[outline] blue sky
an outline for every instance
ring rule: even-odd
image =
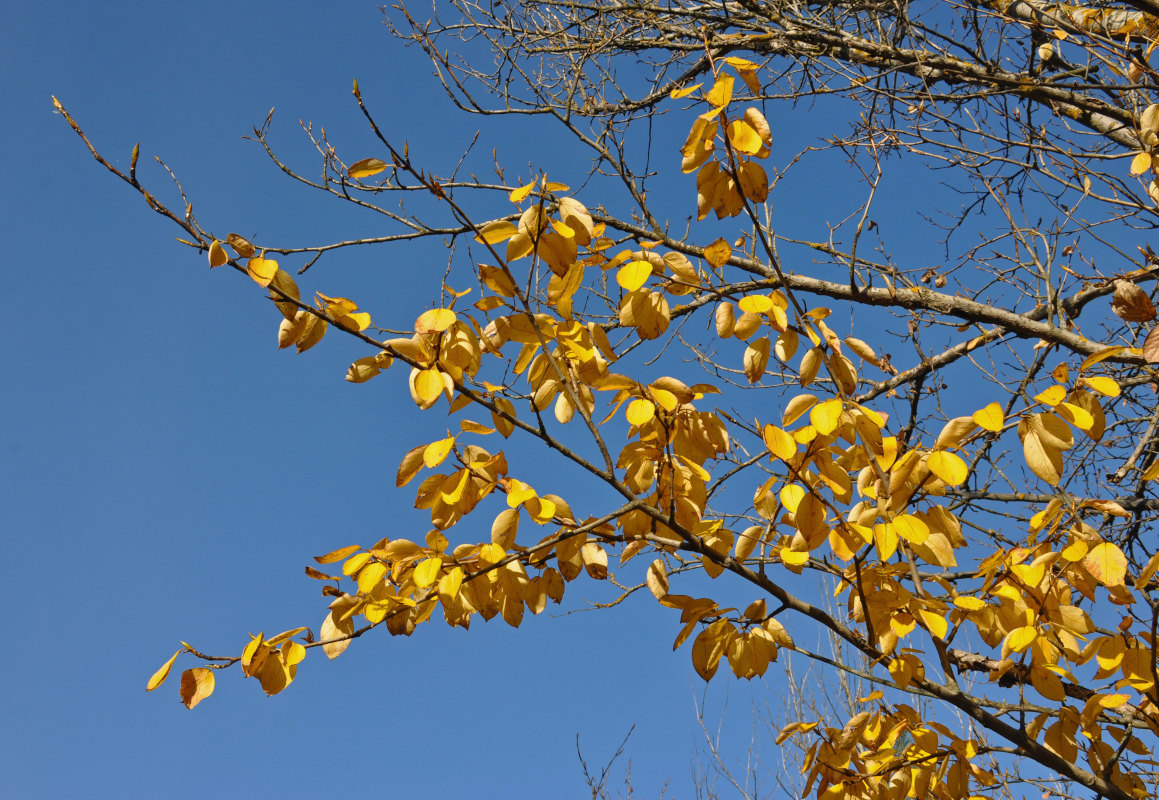
[[[577,733],[590,766],[602,765],[629,730],[633,783],[642,796],[690,796],[690,764],[699,739],[694,708],[703,690],[685,650],[670,652],[677,620],[649,600],[613,610],[528,619],[518,632],[493,621],[464,633],[428,624],[409,640],[370,636],[331,664],[315,650],[288,691],[273,699],[234,671],[220,675],[215,696],[191,713],[180,707],[175,679],[147,696],[144,681],[185,640],[213,653],[239,653],[249,634],[321,622],[325,601],[301,571],[312,555],[393,532],[420,537],[427,529],[391,480],[402,453],[419,441],[414,412],[398,380],[353,387],[341,379],[357,348],[333,336],[305,357],[274,349],[275,316],[251,285],[173,243],[178,232],[94,162],[51,105],[55,93],[106,156],[123,166],[140,140],[142,178],[164,191],[164,178],[151,156],[166,158],[210,228],[302,244],[347,231],[365,232],[369,220],[295,190],[244,136],[275,105],[274,138],[292,154],[303,154],[298,118],[324,123],[337,141],[375,153],[350,97],[351,78],[418,157],[458,158],[479,122],[452,118],[420,54],[392,42],[373,3],[60,3],[16,2],[0,11],[3,70],[3,286],[6,295],[1,486],[8,524],[7,647],[0,698],[0,799],[244,796],[268,789],[289,796],[354,791],[364,796],[586,796],[575,751]],[[318,289],[355,295],[379,315],[391,308],[420,310],[434,299],[445,261],[415,249],[334,259]],[[775,700],[777,672],[766,685],[720,684],[707,706],[714,727],[728,699],[727,738],[746,745],[753,731],[752,708]],[[483,135],[485,150],[504,142],[514,170],[527,170],[523,145],[501,124]],[[572,590],[576,599],[606,597],[588,581]],[[425,422],[435,439],[443,417]],[[564,157],[551,170],[576,167]]]

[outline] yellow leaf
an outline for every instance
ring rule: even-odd
[[[1127,560],[1124,554],[1114,543],[1104,542],[1093,547],[1083,560],[1083,565],[1094,578],[1104,585],[1110,587],[1119,586],[1123,584],[1126,573]]]
[[[322,556],[313,557],[315,561],[320,564],[329,564],[344,560],[349,556],[361,549],[360,545],[352,545],[328,553]]]
[[[838,428],[843,410],[843,401],[839,398],[833,398],[812,406],[810,413],[810,422],[817,431],[823,435],[828,435]]]
[[[1057,486],[1061,478],[1062,466],[1061,452],[1056,449],[1047,446],[1037,432],[1033,430],[1027,432],[1023,441],[1024,451],[1024,456],[1028,466],[1034,474],[1053,486]]]
[[[787,426],[793,423],[816,403],[818,398],[810,394],[803,394],[794,397],[787,405],[783,414],[782,424]]]
[[[1000,432],[1004,423],[1004,417],[1001,407],[997,402],[993,402],[982,409],[975,411],[971,418],[981,427],[992,432]]]
[[[944,640],[948,630],[948,623],[944,615],[924,609],[920,609],[918,613],[926,629],[936,638]]]
[[[728,261],[731,256],[731,247],[726,240],[722,238],[718,238],[704,249],[704,258],[712,267],[718,269]]]
[[[1117,397],[1120,393],[1120,388],[1118,384],[1114,379],[1104,376],[1091,376],[1082,378],[1082,382],[1100,394],[1111,397]]]
[[[1129,348],[1121,345],[1106,348],[1096,352],[1086,358],[1080,366],[1079,372],[1084,372],[1089,368],[1107,359],[1118,355]]]
[[[968,468],[966,463],[957,455],[948,451],[939,450],[931,453],[927,459],[927,465],[934,474],[948,485],[955,486],[964,483],[968,475]]]
[[[745,312],[758,314],[762,314],[770,310],[773,306],[773,302],[771,298],[766,295],[748,295],[740,299],[737,304],[740,309]]]
[[[1146,152],[1137,152],[1133,158],[1130,167],[1130,173],[1133,175],[1140,175],[1150,170],[1151,166],[1151,155]]]
[[[702,85],[698,83],[681,88],[670,90],[670,99],[680,99],[689,95]]]
[[[1004,653],[1008,647],[1010,652],[1021,653],[1031,645],[1038,636],[1037,629],[1033,626],[1024,626],[1015,629],[1007,635],[1005,645],[1003,649]]]
[[[484,242],[488,244],[496,244],[515,236],[518,232],[516,225],[508,221],[496,221],[483,226],[480,230],[480,234],[475,237],[476,241]]]
[[[247,273],[259,286],[266,287],[273,281],[274,276],[278,269],[278,265],[277,261],[260,257],[256,257],[248,260],[246,265]]]
[[[448,600],[454,600],[458,595],[461,588],[464,576],[464,572],[461,567],[455,566],[439,579],[438,592],[444,603]]]
[[[211,268],[219,267],[227,263],[229,258],[220,241],[214,239],[210,246],[208,255],[209,259],[209,264]]]
[[[790,566],[798,567],[803,565],[808,562],[810,556],[809,552],[799,552],[793,551],[788,548],[781,548],[780,553],[782,562]]]
[[[348,176],[352,178],[359,179],[375,175],[387,169],[387,164],[380,159],[376,158],[366,158],[352,164],[348,169]]]
[[[180,694],[183,703],[188,709],[192,709],[200,702],[211,695],[214,689],[215,681],[213,670],[205,668],[193,668],[183,672],[181,679]]]
[[[925,522],[915,516],[908,514],[899,514],[893,521],[893,526],[897,534],[912,544],[922,544],[929,536],[929,529]]]
[[[652,274],[652,267],[650,262],[638,260],[629,262],[620,268],[617,273],[617,283],[628,292],[633,292],[641,288]]]
[[[966,611],[976,611],[981,610],[986,607],[986,603],[979,598],[971,596],[959,596],[954,598],[954,605]]]
[[[536,493],[532,487],[516,479],[511,479],[507,494],[507,503],[510,508],[515,508],[528,500],[536,497]]]
[[[430,443],[423,452],[423,462],[429,468],[434,468],[443,462],[451,451],[455,441],[454,436]]]
[[[1064,386],[1056,384],[1038,394],[1034,399],[1039,402],[1043,403],[1052,407],[1056,406],[1066,398],[1067,391]]]
[[[729,124],[727,131],[728,139],[736,151],[749,155],[754,155],[762,149],[763,143],[758,133],[746,122],[742,120],[735,120]]]
[[[633,425],[641,425],[646,423],[654,417],[655,413],[655,406],[652,401],[645,399],[636,399],[629,404],[626,410],[626,417],[629,423]]]
[[[421,334],[441,332],[450,327],[456,321],[457,316],[453,310],[444,308],[426,310],[415,322],[415,332]]]
[[[146,691],[152,691],[162,684],[166,679],[176,658],[186,650],[183,648],[177,652],[151,676],[147,684]]]
[[[1107,709],[1114,709],[1128,702],[1130,696],[1120,693],[1099,696],[1098,702],[1101,707]]]
[[[726,106],[731,100],[733,92],[734,78],[729,75],[721,75],[715,82],[713,87],[705,96],[706,101],[710,104],[718,108]]]
[[[533,182],[516,189],[509,193],[509,200],[514,203],[520,203],[529,195],[537,183],[533,181]]]
[[[798,451],[798,445],[791,435],[782,429],[771,425],[765,425],[762,431],[762,436],[769,451],[779,459],[786,461],[792,458]]]
[[[428,408],[437,400],[444,390],[444,384],[441,372],[435,368],[430,368],[423,370],[419,370],[414,376],[413,387],[415,400],[421,407]]]
[[[413,578],[415,585],[419,588],[425,588],[433,584],[438,576],[443,563],[442,557],[435,557],[427,558],[417,564],[414,569]]]

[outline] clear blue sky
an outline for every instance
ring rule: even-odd
[[[286,796],[585,797],[574,745],[579,733],[590,766],[602,765],[634,723],[628,754],[638,796],[691,796],[690,766],[698,740],[693,704],[703,690],[685,650],[670,652],[677,620],[648,599],[623,609],[530,619],[516,632],[495,621],[465,633],[427,624],[410,641],[372,635],[331,664],[313,650],[289,691],[270,699],[234,670],[220,675],[215,696],[191,713],[180,707],[175,679],[147,696],[144,681],[184,639],[212,653],[238,653],[251,633],[321,622],[325,602],[301,570],[313,554],[390,534],[420,536],[427,528],[392,480],[400,455],[419,441],[412,408],[397,380],[355,387],[341,381],[353,347],[334,336],[303,358],[274,349],[275,316],[251,285],[175,245],[177,231],[95,163],[51,106],[57,95],[106,155],[123,165],[139,139],[142,177],[163,189],[163,176],[149,161],[162,155],[183,180],[205,225],[300,245],[375,222],[297,192],[243,136],[275,105],[274,140],[301,154],[298,118],[315,120],[353,148],[372,144],[349,97],[353,76],[396,134],[428,154],[461,153],[478,121],[445,122],[448,109],[420,55],[391,41],[372,2],[43,3],[13,0],[0,13],[3,267],[4,380],[0,385],[0,490],[6,523],[5,657],[0,667],[0,800],[47,798],[232,797],[271,791]],[[424,262],[417,250],[412,261],[383,252],[331,262],[321,289],[421,308],[433,299],[444,261]],[[714,727],[728,697],[727,738],[745,745],[752,733],[752,707],[776,702],[778,671],[764,684],[720,683],[707,708]],[[526,168],[520,142],[499,128],[514,168]],[[600,599],[600,589],[585,581],[573,596]],[[434,439],[442,417],[425,422]]]

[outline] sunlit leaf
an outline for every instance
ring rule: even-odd
[[[228,255],[225,250],[220,241],[214,239],[211,244],[208,252],[209,264],[211,268],[219,267],[227,263],[229,259]]]
[[[166,679],[176,659],[185,649],[179,650],[152,675],[147,683],[146,691],[152,691],[162,684]]]
[[[652,274],[652,266],[648,261],[630,261],[617,271],[617,282],[625,291],[632,292],[641,288]]]
[[[968,466],[960,457],[949,451],[940,450],[931,452],[926,461],[930,471],[947,484],[952,486],[956,486],[964,483],[968,475]]]
[[[278,262],[272,259],[268,259],[260,257],[256,257],[248,260],[246,266],[247,273],[259,286],[266,287],[273,281],[274,276],[278,269]]]
[[[359,179],[373,176],[382,172],[388,168],[388,165],[380,159],[371,157],[356,162],[349,167],[347,173],[349,177]]]
[[[1110,542],[1102,542],[1091,549],[1082,561],[1083,565],[1091,575],[1102,584],[1109,587],[1121,586],[1125,581],[1127,562],[1126,557],[1118,546]]]

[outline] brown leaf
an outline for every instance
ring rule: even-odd
[[[1142,346],[1142,353],[1147,362],[1152,363],[1159,363],[1159,327],[1155,327],[1149,332]]]
[[[1117,317],[1129,322],[1147,322],[1156,319],[1156,309],[1147,294],[1135,284],[1124,280],[1115,280],[1114,285],[1114,293],[1112,303],[1112,310]]]

